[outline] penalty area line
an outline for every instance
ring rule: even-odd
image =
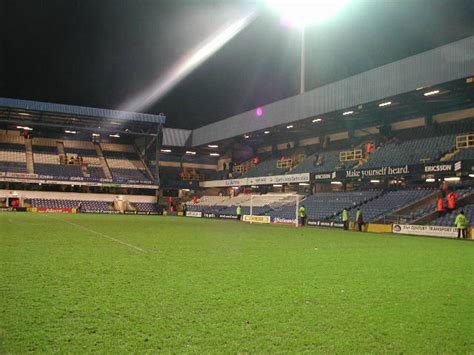
[[[119,244],[121,244],[135,250],[143,253],[147,253],[146,250],[134,245],[108,235],[97,231],[86,227],[82,225],[72,222],[58,219],[53,217],[49,217],[59,221],[75,226],[84,230],[88,232],[104,238]]]

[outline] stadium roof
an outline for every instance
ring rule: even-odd
[[[150,135],[152,136],[156,134],[156,125],[166,123],[166,118],[163,114],[157,115],[112,110],[42,102],[4,98],[0,98],[0,123],[7,125],[11,125],[43,127],[55,128],[59,130],[96,132],[117,133],[133,135]]]

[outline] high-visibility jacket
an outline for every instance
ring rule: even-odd
[[[300,207],[299,212],[300,217],[304,217],[302,218],[306,217],[306,208],[304,207]]]
[[[342,213],[342,218],[343,222],[349,221],[349,213],[345,208]]]
[[[356,222],[363,222],[363,220],[362,211],[358,210],[356,214]]]
[[[469,221],[468,220],[464,214],[458,214],[455,220],[455,224],[458,229],[467,229],[468,225],[469,225]]]
[[[237,212],[236,210],[237,214],[237,215],[241,215],[242,213],[242,209],[239,205],[237,208]]]
[[[445,207],[444,200],[445,199],[442,198],[438,199],[437,204],[437,211],[439,212],[443,212],[445,211]]]
[[[453,209],[455,209],[456,205],[456,200],[459,196],[458,195],[454,193],[449,193],[447,197],[448,201],[448,208]]]

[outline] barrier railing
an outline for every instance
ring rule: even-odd
[[[458,136],[456,138],[456,148],[459,149],[473,148],[474,146],[474,134],[468,134],[464,135]]]

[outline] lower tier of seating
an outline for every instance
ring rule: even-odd
[[[457,215],[458,215],[462,210],[469,221],[469,225],[474,228],[474,204],[470,204],[463,207],[458,208],[451,212],[445,215],[430,222],[430,225],[445,226],[455,226],[454,222]]]
[[[82,204],[82,212],[109,212],[114,211],[114,203],[111,201],[78,200],[50,199],[30,199],[29,201],[32,207],[41,208],[66,208],[64,209],[77,208],[80,202]],[[153,203],[147,203],[142,202],[138,203],[131,203],[131,207],[138,212],[150,213],[154,213],[158,212],[157,204]]]

